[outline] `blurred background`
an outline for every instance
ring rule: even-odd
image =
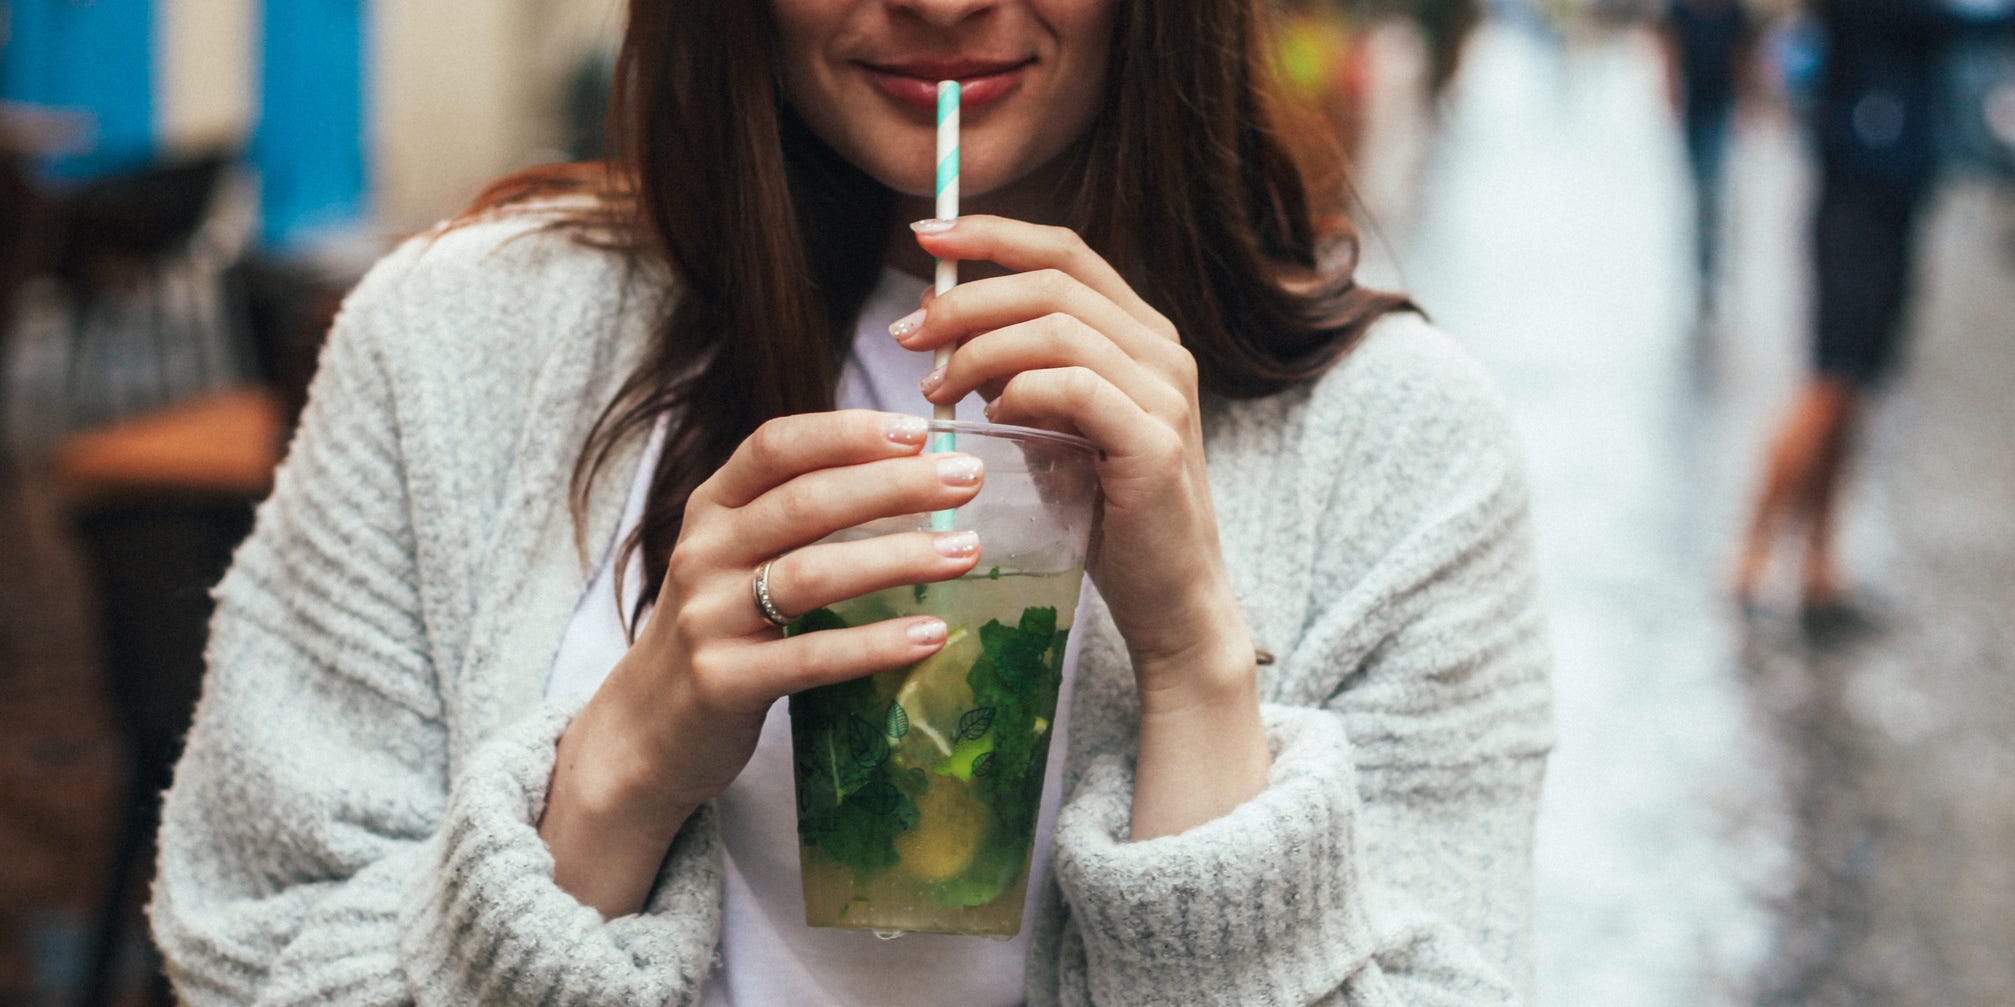
[[[1528,448],[1556,650],[1560,737],[1538,829],[1538,1002],[1553,1005],[2007,1005],[2015,1002],[2015,327],[2015,64],[2005,0],[1756,0],[1299,0],[1282,5],[1282,73],[1328,113],[1350,150],[1368,282],[1408,289],[1505,387]],[[373,259],[517,166],[593,155],[620,5],[612,0],[171,0],[0,0],[0,1005],[165,1003],[138,911],[149,878],[154,809],[198,688],[207,596],[270,479],[335,305]]]

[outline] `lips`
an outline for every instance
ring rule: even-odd
[[[994,104],[1018,88],[1026,69],[1036,61],[1032,58],[1015,60],[995,59],[916,59],[879,63],[859,62],[877,88],[900,104],[925,111],[935,110],[937,101],[936,88],[938,81],[957,80],[961,83],[961,104],[963,113],[972,113]]]

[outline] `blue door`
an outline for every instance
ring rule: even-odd
[[[154,8],[151,0],[0,0],[8,21],[8,39],[0,54],[0,97],[13,101],[72,109],[87,115],[92,123],[90,148],[46,166],[55,176],[77,178],[144,162],[152,156],[156,139],[154,88],[155,67]]]
[[[284,247],[356,225],[367,209],[365,73],[366,0],[265,0],[264,9],[260,118],[253,146],[253,158],[261,177],[262,235],[269,245]]]

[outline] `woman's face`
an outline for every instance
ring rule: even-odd
[[[1087,129],[1104,98],[1113,0],[773,0],[782,46],[785,96],[814,132],[855,165],[899,193],[928,198],[934,191],[936,81],[953,78],[962,81],[961,191],[979,196],[1020,179],[1054,159]]]

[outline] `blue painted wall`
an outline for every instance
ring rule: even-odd
[[[253,145],[253,157],[261,177],[264,240],[282,248],[357,223],[367,212],[368,184],[366,151],[368,124],[365,93],[367,3],[363,0],[266,0],[263,13],[261,89],[261,113]]]
[[[59,177],[78,178],[145,161],[155,148],[155,14],[152,0],[0,0],[6,4],[10,31],[6,47],[0,50],[0,96],[9,100],[75,109],[88,113],[95,123],[95,142],[90,151],[49,163],[46,170]]]

